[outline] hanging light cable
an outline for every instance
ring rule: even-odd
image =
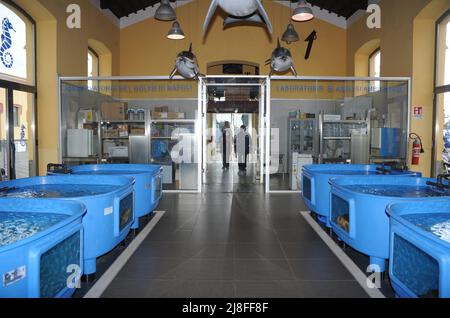
[[[168,33],[167,38],[171,39],[172,40],[181,40],[185,38],[185,35],[182,29],[181,28],[180,24],[177,19],[177,21],[174,22],[171,28]],[[177,0],[176,2],[176,11],[177,9]]]
[[[311,7],[309,6],[305,0],[300,0],[297,7],[294,11],[294,12],[292,16],[292,20],[300,22],[305,22],[314,19],[314,15]]]

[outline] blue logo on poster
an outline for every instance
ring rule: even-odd
[[[12,24],[9,20],[8,18],[4,18],[2,22],[1,46],[0,51],[0,59],[3,64],[6,68],[12,68],[13,64],[13,57],[11,53],[6,51],[11,48],[12,44],[12,41],[10,31],[11,30],[15,31]]]

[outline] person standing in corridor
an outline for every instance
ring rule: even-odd
[[[248,156],[251,151],[252,140],[250,135],[247,131],[247,127],[243,124],[235,138],[235,151],[237,155],[239,168],[239,173],[242,174],[246,173],[247,167]]]
[[[223,169],[224,169],[228,170],[230,165],[230,158],[232,150],[233,136],[233,135],[230,122],[226,121],[224,125],[224,127],[222,131],[222,149]]]

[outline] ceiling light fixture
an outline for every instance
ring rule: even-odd
[[[160,5],[156,11],[155,15],[155,19],[162,21],[172,21],[176,20],[176,15],[175,11],[170,4],[170,0],[161,0]]]
[[[299,41],[299,35],[295,29],[294,25],[291,23],[289,23],[286,30],[283,34],[282,36],[282,40],[286,42],[288,44]]]
[[[175,21],[173,24],[171,29],[170,29],[168,34],[167,37],[168,38],[172,40],[181,40],[185,38],[185,35],[178,21]]]
[[[311,20],[314,19],[314,15],[311,7],[307,4],[305,0],[300,0],[297,7],[294,11],[293,15],[292,16],[292,20],[300,22],[306,22]]]

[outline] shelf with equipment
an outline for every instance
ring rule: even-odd
[[[196,189],[197,185],[197,175],[198,163],[195,162],[196,144],[196,136],[195,132],[196,126],[196,120],[182,119],[175,120],[169,119],[150,119],[150,163],[162,165],[163,170],[163,182],[166,188],[170,187],[170,190],[187,189]]]
[[[136,116],[134,111],[123,114],[124,118],[120,119],[116,118],[112,119],[104,118],[100,118],[99,142],[103,161],[110,161],[118,163],[135,163],[133,161],[135,156],[131,153],[130,140],[134,137],[140,137],[145,138],[147,135],[147,113],[142,109],[141,119],[130,119],[131,116]],[[141,162],[145,162],[145,158],[143,158]]]
[[[341,115],[328,115],[321,113],[319,115],[319,134],[320,140],[319,163],[341,163],[345,162],[358,163],[369,163],[370,155],[370,137],[371,133],[370,116],[369,111],[365,119],[335,119]],[[333,119],[327,119],[328,116]]]
[[[317,121],[314,114],[310,114],[307,118],[292,117],[288,118],[288,158],[280,158],[280,164],[282,165],[283,173],[287,172],[289,175],[289,180],[290,188],[297,191],[298,183],[297,177],[299,172],[305,164],[312,164],[317,157],[318,153]],[[284,166],[287,161],[287,165],[285,168]]]

